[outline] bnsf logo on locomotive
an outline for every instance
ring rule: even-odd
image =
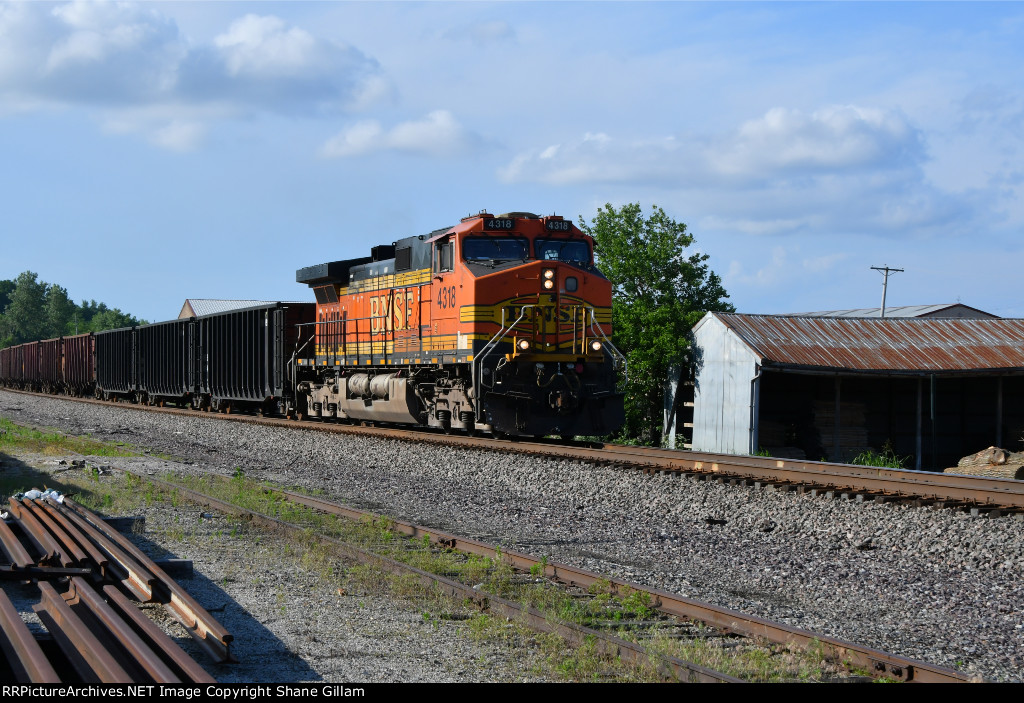
[[[371,297],[370,304],[371,334],[375,335],[396,330],[406,330],[411,328],[414,309],[415,293],[411,290],[402,291],[398,290],[389,293]]]

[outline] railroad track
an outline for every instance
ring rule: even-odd
[[[611,577],[468,538],[288,490],[263,489],[289,502],[355,522],[386,525],[388,529],[419,543],[426,541],[440,549],[453,550],[507,564],[520,573],[539,576],[585,593],[595,586],[617,598],[639,593],[659,613],[685,623],[701,623],[724,635],[733,635],[800,647],[819,646],[830,660],[843,663],[852,670],[869,672],[872,677],[923,683],[949,683],[969,681],[968,677],[954,670],[875,649]],[[388,572],[413,575],[423,583],[456,597],[476,603],[483,609],[526,624],[542,632],[552,632],[577,645],[595,640],[603,653],[640,665],[655,662],[665,679],[687,682],[741,682],[735,677],[669,655],[653,653],[643,646],[602,630],[564,621],[558,622],[538,610],[481,590],[479,585],[468,584],[414,567],[400,561],[326,536],[321,536],[348,558],[377,566]],[[209,508],[299,534],[308,534],[308,526],[291,523],[237,505],[178,483],[136,474],[139,478]],[[228,477],[210,475],[210,479],[230,484]]]
[[[342,434],[352,434],[469,448],[561,458],[646,472],[713,480],[730,484],[798,491],[826,497],[845,498],[861,502],[906,502],[919,506],[968,510],[975,514],[993,517],[1024,513],[1024,481],[821,462],[695,452],[588,442],[526,441],[438,433],[431,431],[322,422],[297,422],[285,419],[252,415],[220,414],[214,416],[229,421]],[[16,393],[154,412],[209,418],[211,414],[183,408],[155,407],[4,389]]]

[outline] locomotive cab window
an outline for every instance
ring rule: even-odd
[[[453,264],[454,242],[450,239],[440,241],[435,244],[434,269],[436,273],[450,272],[454,269]]]
[[[529,241],[524,238],[484,237],[467,237],[462,244],[462,256],[467,261],[501,261],[526,260],[529,256]]]
[[[582,265],[591,264],[591,254],[589,246],[585,241],[569,239],[537,239],[535,245],[537,258],[543,260],[555,260]]]

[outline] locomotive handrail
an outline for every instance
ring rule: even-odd
[[[621,366],[623,374],[623,383],[628,382],[628,372],[627,359],[614,345],[608,337],[599,323],[597,323],[595,311],[593,307],[589,307],[591,322],[590,328],[592,332],[596,329],[597,333],[601,338],[609,351],[609,353],[616,365]]]
[[[527,309],[536,307],[536,304],[527,304],[522,306],[519,316],[513,323],[506,328],[506,310],[502,307],[502,328],[488,342],[474,360],[474,380],[474,385],[483,388],[482,369],[482,364],[485,358],[492,352],[499,342],[513,330],[525,316]],[[480,393],[476,393],[474,400],[474,411],[477,419],[480,419]],[[479,377],[479,383],[475,382]]]
[[[291,401],[297,409],[298,405],[297,380],[298,375],[296,362],[298,355],[309,343],[313,341],[315,337],[315,332],[306,342],[299,346],[298,341],[302,339],[300,336],[296,342],[296,347],[292,354],[290,363],[291,367],[291,375],[293,390]],[[316,323],[300,323],[295,326],[299,328],[308,324],[318,324]]]

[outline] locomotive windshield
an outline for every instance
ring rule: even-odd
[[[464,259],[468,261],[495,261],[524,260],[529,257],[529,240],[520,238],[479,237],[470,237],[463,240],[462,251]]]
[[[584,264],[590,263],[590,249],[586,242],[579,240],[552,240],[538,239],[535,243],[537,258],[543,260],[558,260],[571,263]]]

